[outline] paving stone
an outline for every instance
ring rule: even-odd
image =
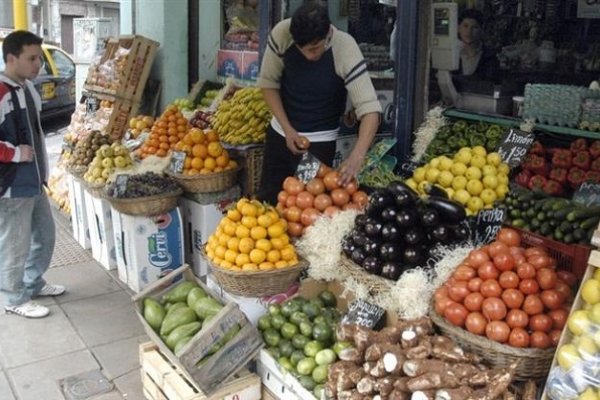
[[[91,350],[102,367],[103,373],[108,379],[112,380],[133,370],[139,369],[139,345],[149,340],[146,335],[140,336],[98,346],[91,349]]]
[[[71,322],[76,328],[84,342],[90,347],[113,342],[123,339],[135,337],[144,334],[143,328],[138,318],[134,312],[134,308],[129,295],[121,291],[86,299],[78,300],[66,303],[60,306],[64,311]]]
[[[114,390],[108,393],[92,397],[88,400],[123,400],[125,399],[117,389]]]
[[[120,280],[118,276],[118,272],[115,268],[115,270],[108,271],[111,276],[116,283],[125,290],[133,294],[133,293],[126,283]]]
[[[4,372],[0,372],[0,399],[7,400],[15,400],[12,390],[9,384],[5,374]]]
[[[16,396],[19,400],[64,400],[57,381],[60,379],[86,371],[94,370],[100,367],[89,350],[83,350],[53,358],[43,361],[7,370],[7,374],[14,384],[14,388]]]
[[[94,261],[62,267],[51,268],[45,275],[45,279],[50,282],[60,284],[67,287],[67,292],[63,295],[55,297],[57,303],[62,304],[72,301],[120,291],[123,290],[107,272],[103,271],[101,266]]]
[[[145,400],[143,393],[143,388],[141,380],[141,373],[139,368],[126,374],[114,380],[114,382],[117,388],[122,395],[124,399],[129,400]]]
[[[59,306],[50,306],[50,316],[40,319],[30,319],[8,314],[0,314],[0,354],[3,365],[6,369],[42,360],[83,349],[85,345]]]

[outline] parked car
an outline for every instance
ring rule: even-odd
[[[42,44],[43,56],[43,64],[38,77],[32,80],[41,97],[42,101],[42,109],[41,118],[44,119],[55,116],[73,113],[76,101],[75,96],[75,64],[70,55],[59,47],[44,43]],[[5,66],[2,50],[2,39],[0,39],[0,72],[5,70]]]

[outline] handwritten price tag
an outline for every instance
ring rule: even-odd
[[[484,245],[495,240],[496,235],[501,228],[506,216],[506,210],[502,208],[494,208],[492,209],[482,210],[477,214],[475,218],[473,231],[475,236],[474,241],[476,245]]]
[[[296,171],[296,177],[303,182],[306,183],[316,177],[319,169],[321,165],[321,161],[311,154],[307,152],[304,153]]]
[[[354,301],[348,306],[348,310],[342,319],[342,324],[355,324],[374,329],[378,324],[385,313],[385,309],[378,306],[359,299]]]
[[[573,194],[572,200],[578,203],[582,204],[586,206],[594,206],[600,204],[600,184],[588,182],[583,182],[579,187]]]
[[[510,129],[504,135],[499,147],[498,152],[504,162],[508,164],[512,168],[519,165],[527,153],[529,148],[535,139],[535,134],[530,133],[515,129]]]
[[[181,152],[175,151],[177,152],[174,152],[170,162],[170,169],[173,173],[180,174],[183,172],[185,159],[186,158],[186,154],[185,152]]]

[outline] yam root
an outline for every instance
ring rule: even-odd
[[[384,343],[395,344],[399,343],[404,329],[401,324],[397,324],[392,326],[383,328],[382,330],[378,332],[375,339],[377,342]]]
[[[369,366],[369,374],[374,377],[377,378],[383,377],[387,375],[387,373],[385,369],[384,363],[382,359],[379,360],[375,362],[366,362],[369,363],[375,363],[370,365]]]
[[[376,391],[383,396],[389,396],[394,389],[394,379],[391,377],[385,377],[377,379],[376,383],[375,388]]]
[[[535,382],[531,380],[529,380],[524,384],[523,391],[521,397],[522,400],[536,400],[537,386]]]
[[[332,382],[336,382],[340,374],[357,368],[355,364],[351,362],[347,361],[337,361],[329,366],[328,371],[328,381]]]
[[[353,347],[349,347],[342,350],[340,352],[338,356],[341,360],[351,362],[355,364],[359,364],[363,362],[364,357],[364,353],[358,349]]]
[[[341,324],[337,326],[335,334],[338,341],[353,341],[355,333],[360,329],[367,329],[355,324]]]
[[[439,389],[446,388],[455,388],[461,385],[458,378],[453,375],[451,371],[446,371],[444,372],[427,372],[425,373],[410,379],[407,383],[408,389],[412,392],[423,390]]]
[[[463,349],[458,346],[450,339],[444,336],[431,336],[432,351],[431,352],[433,357],[446,361],[452,362],[475,363],[480,362],[480,358],[470,353],[465,353]]]
[[[401,343],[401,347],[404,349],[412,348],[418,345],[419,340],[421,336],[417,334],[418,333],[414,330],[409,328],[402,332],[400,343]]]
[[[467,398],[473,394],[473,389],[468,386],[459,386],[461,387],[450,389],[441,389],[436,392],[435,400],[462,400]]]
[[[348,377],[353,383],[355,385],[366,375],[363,369],[359,366],[357,366],[348,373]]]
[[[328,379],[328,381],[324,386],[324,391],[326,398],[331,399],[336,399],[337,397],[337,390],[336,383],[334,383],[334,381]]]
[[[362,329],[357,329],[354,335],[353,341],[356,348],[362,353],[367,349],[371,344],[376,342],[377,332],[371,330],[366,328],[360,327]]]
[[[409,393],[400,391],[396,389],[394,389],[390,394],[388,397],[388,400],[409,400],[411,396]]]
[[[403,372],[408,376],[415,377],[426,372],[438,372],[451,371],[453,375],[460,379],[467,378],[479,372],[478,368],[471,364],[463,363],[457,363],[455,364],[440,360],[434,359],[428,359],[424,360],[408,360],[404,363]]]
[[[390,351],[385,353],[381,359],[383,362],[384,368],[387,373],[394,375],[401,375],[403,366],[406,360],[406,358],[403,352],[397,350],[395,351]]]
[[[517,400],[517,398],[515,394],[509,391],[505,391],[502,396],[502,400]]]
[[[364,376],[356,385],[356,389],[359,393],[364,395],[367,394],[373,394],[376,392],[376,388],[377,382],[374,377],[368,376]]]
[[[493,400],[500,396],[507,391],[509,386],[512,381],[516,364],[514,364],[508,367],[494,370],[495,372],[491,377],[488,385],[484,388],[476,390],[473,395],[467,398],[469,400]]]
[[[403,392],[411,392],[408,388],[408,381],[412,378],[408,377],[399,377],[401,378],[396,378],[393,385],[394,389]]]
[[[432,344],[429,336],[425,336],[420,340],[418,345],[410,349],[406,350],[406,357],[409,359],[424,359],[429,357],[432,353],[432,349],[433,345]]]
[[[400,352],[403,350],[396,344],[378,342],[371,345],[365,350],[364,357],[364,361],[376,361],[382,358],[385,353],[390,352]]]
[[[435,400],[435,396],[436,390],[418,390],[420,391],[413,392],[411,398],[409,399],[414,400]]]

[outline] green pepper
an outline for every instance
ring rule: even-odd
[[[503,130],[500,126],[496,125],[491,125],[485,132],[487,138],[490,139],[498,139],[502,136]]]
[[[474,133],[476,134],[472,134],[469,138],[471,147],[480,146],[484,146],[486,142],[486,140],[485,136],[481,133]]]
[[[451,133],[451,129],[449,126],[445,125],[446,126],[442,126],[436,133],[436,139],[446,139],[452,132]]]
[[[499,143],[499,139],[494,139],[490,140],[488,139],[486,144],[485,146],[487,151],[489,152],[493,152],[497,150]]]
[[[457,142],[458,147],[460,148],[465,147],[469,147],[469,143],[467,139],[465,138],[459,138]]]
[[[460,133],[464,132],[467,127],[468,127],[468,123],[465,121],[459,120],[461,121],[456,121],[452,126],[452,132],[455,133]]]
[[[485,133],[489,126],[488,124],[482,121],[479,121],[479,122],[475,124],[475,129],[480,133]]]
[[[450,136],[447,140],[446,145],[447,143],[447,146],[453,149],[459,147],[460,147],[458,141],[459,141],[459,137],[457,136]]]

